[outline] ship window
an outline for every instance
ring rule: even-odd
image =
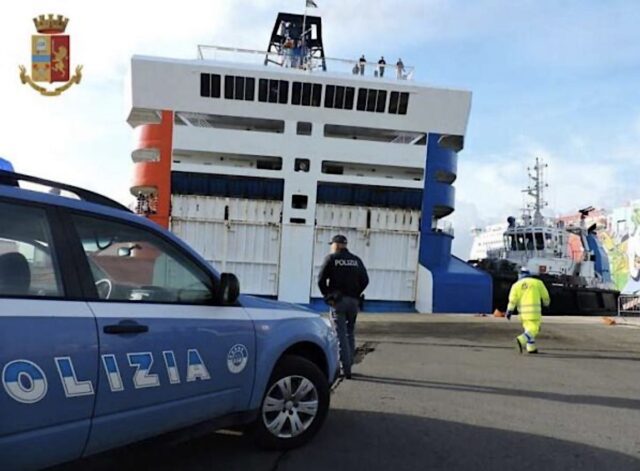
[[[376,106],[377,94],[377,90],[368,90],[366,111],[371,112],[375,110]]]
[[[346,87],[345,96],[345,104],[344,109],[352,110],[353,108],[355,89],[354,87]]]
[[[344,95],[345,87],[339,86],[337,88],[336,86],[335,101],[335,108],[338,109],[343,109],[344,107]]]
[[[220,98],[221,94],[221,76],[218,74],[212,74],[211,77],[211,97],[216,98]]]
[[[246,80],[245,84],[245,88],[244,99],[248,101],[252,101],[254,100],[255,90],[255,79],[251,77],[247,77]]]
[[[311,160],[307,159],[296,158],[295,161],[294,166],[294,170],[297,172],[309,172],[310,166],[310,161]]]
[[[398,113],[402,115],[406,115],[407,113],[408,104],[409,100],[409,93],[404,92],[400,94]]]
[[[339,109],[353,109],[354,88],[350,87],[334,86],[328,85],[325,94],[325,107]]]
[[[260,79],[259,82],[259,94],[258,98],[260,102],[279,103],[284,104],[288,103],[288,88],[289,82],[284,80]]]
[[[367,89],[361,88],[358,90],[357,109],[357,110],[362,111],[366,110],[367,93]]]
[[[386,104],[387,92],[386,90],[367,89],[361,88],[358,92],[357,108],[359,111],[378,112],[384,112]],[[348,109],[352,108],[348,105],[352,105],[352,96],[347,88],[347,93],[348,103],[344,103],[344,107]],[[338,108],[337,104],[335,107]]]
[[[292,93],[292,104],[296,105],[311,106],[317,107],[321,106],[322,85],[320,84],[305,83],[299,82],[293,82]]]
[[[288,102],[288,90],[289,82],[287,81],[280,80],[279,83],[279,97],[278,102],[281,104],[287,104]]]
[[[308,205],[308,196],[306,195],[302,195],[298,194],[296,195],[292,195],[292,208],[295,209],[306,209]]]
[[[309,83],[303,83],[302,92],[302,105],[306,106],[310,106],[311,100],[311,93],[312,85]]]
[[[545,246],[543,233],[537,233],[535,234],[536,248],[538,250],[544,250]]]
[[[220,98],[220,86],[221,76],[217,74],[211,74],[202,73],[200,76],[200,96],[207,97]]]
[[[333,108],[334,106],[335,90],[336,87],[332,85],[327,85],[325,93],[325,105],[323,105],[327,108]]]
[[[211,95],[210,84],[211,86],[210,75],[211,74],[204,74],[204,73],[200,75],[200,96],[203,97],[210,97]]]
[[[312,123],[308,122],[298,122],[297,125],[297,134],[300,135],[310,136],[312,133]]]
[[[377,95],[377,99],[376,112],[384,112],[385,110],[387,92],[384,90],[379,90]]]
[[[321,106],[321,101],[322,85],[318,84],[313,84],[312,99],[312,106],[317,107]]]
[[[244,77],[235,76],[235,92],[234,96],[236,100],[242,100],[244,97]]]
[[[292,104],[295,105],[300,105],[301,103],[302,83],[300,82],[293,82],[292,91]]]
[[[235,76],[227,75],[225,78],[225,83],[224,85],[225,89],[224,93],[225,99],[231,99],[253,101],[254,97],[255,79],[250,77]],[[219,97],[220,80],[218,76],[217,92]],[[212,92],[216,92],[216,87],[215,87],[212,79]]]
[[[396,114],[398,113],[398,109],[399,97],[400,93],[395,91],[391,92],[390,96],[389,109],[389,113],[392,114]]]
[[[225,77],[225,86],[224,95],[225,99],[233,99],[234,97],[234,76],[230,76],[228,75],[226,76]]]
[[[277,103],[278,101],[279,87],[279,81],[277,80],[269,80],[269,84],[268,101],[270,103]]]
[[[260,79],[259,82],[259,97],[258,97],[260,102],[266,102],[267,100],[268,80],[266,79]]]
[[[527,233],[526,235],[525,233],[526,243],[526,250],[533,250],[534,248],[533,234],[531,233]]]

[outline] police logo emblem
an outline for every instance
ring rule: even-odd
[[[244,370],[248,361],[249,354],[247,349],[244,345],[240,344],[235,344],[230,350],[227,357],[227,365],[230,372],[234,374],[238,374]]]
[[[32,58],[31,77],[28,73],[25,66],[19,66],[21,82],[30,86],[44,96],[58,96],[75,84],[80,84],[82,77],[82,66],[78,65],[75,69],[75,73],[71,76],[70,47],[70,35],[64,35],[69,19],[61,15],[50,14],[47,16],[41,15],[33,19],[38,34],[32,36]],[[43,82],[49,83],[64,82],[64,84],[54,89],[48,89],[36,83]]]

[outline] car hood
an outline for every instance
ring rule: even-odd
[[[291,311],[299,311],[307,313],[319,315],[318,313],[306,307],[297,304],[274,300],[255,296],[245,295],[240,295],[239,300],[240,304],[246,308]]]

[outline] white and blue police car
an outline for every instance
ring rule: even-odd
[[[187,245],[164,229],[104,197],[82,189],[16,173],[6,166],[0,173],[0,391],[0,470],[35,469],[65,462],[170,431],[201,425],[220,428],[245,424],[261,446],[283,449],[295,447],[307,442],[320,428],[329,409],[330,387],[338,375],[338,344],[331,320],[297,306],[240,295],[238,278],[231,274],[220,274]],[[57,188],[55,192],[45,193],[20,188],[21,181]],[[56,194],[62,192],[76,194],[76,199]]]

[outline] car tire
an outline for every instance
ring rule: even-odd
[[[308,442],[320,429],[326,417],[330,402],[330,388],[328,380],[321,370],[312,362],[300,356],[286,355],[277,363],[267,385],[259,410],[258,416],[252,428],[254,439],[260,447],[272,450],[286,450],[298,447]]]

